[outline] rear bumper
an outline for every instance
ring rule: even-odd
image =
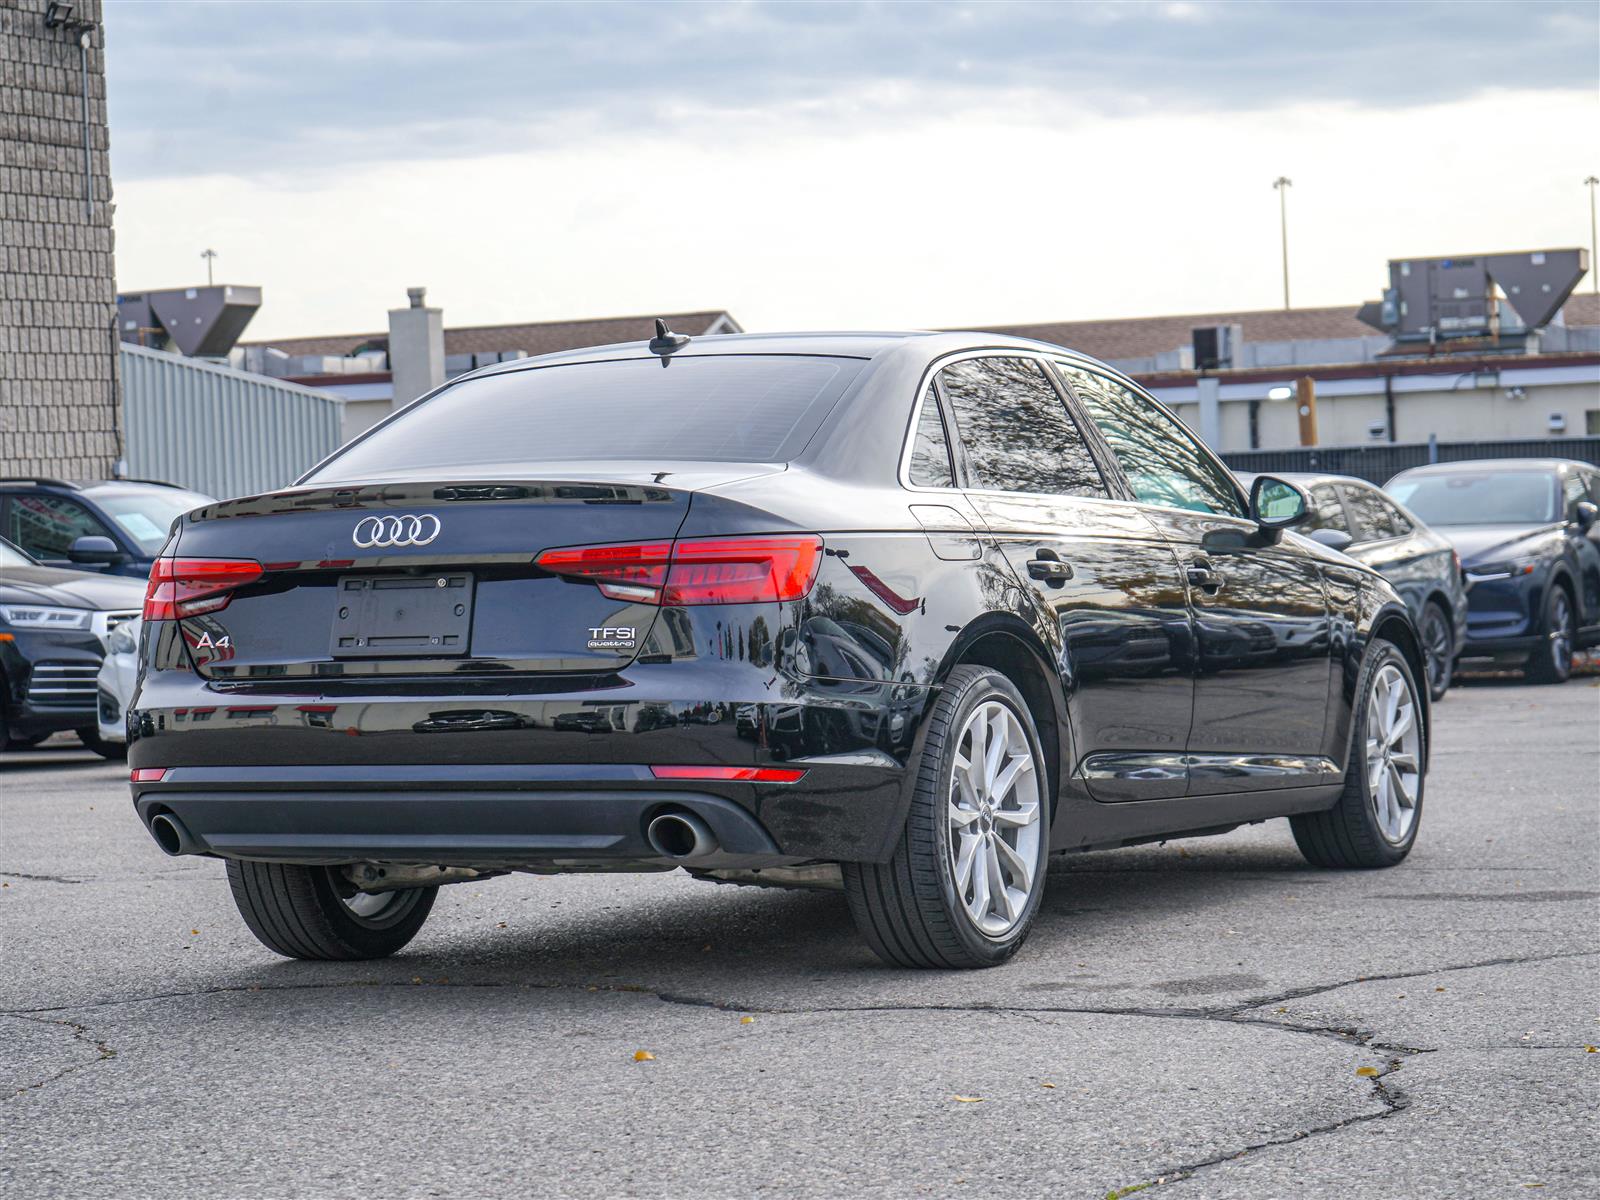
[[[1462,645],[1458,656],[1465,661],[1521,662],[1545,644],[1546,640],[1542,635],[1531,634],[1513,637],[1477,638],[1469,637]]]

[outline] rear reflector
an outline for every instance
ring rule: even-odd
[[[656,779],[671,780],[726,781],[787,784],[799,781],[807,772],[802,769],[790,769],[758,767],[694,766],[658,766],[649,768]]]
[[[750,537],[685,539],[678,542],[557,548],[541,552],[535,564],[552,574],[595,582],[603,594],[612,599],[675,606],[732,604],[798,600],[807,594],[816,578],[823,540],[815,534]]]
[[[131,770],[130,775],[131,782],[138,783],[161,782],[169,770],[165,768],[136,768]]]
[[[263,573],[261,563],[251,560],[172,558],[157,558],[152,567],[144,602],[143,619],[147,621],[164,621],[216,612],[227,606],[231,591],[259,579]]]

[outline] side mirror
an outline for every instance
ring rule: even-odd
[[[68,550],[68,557],[73,563],[91,565],[105,565],[119,563],[126,560],[127,556],[117,546],[111,538],[98,535],[85,535],[79,537],[72,542]]]
[[[1310,515],[1310,503],[1308,495],[1294,483],[1269,475],[1258,475],[1252,483],[1249,500],[1249,516],[1262,530],[1273,534],[1304,522]]]
[[[1587,534],[1600,518],[1600,507],[1593,502],[1585,500],[1577,503],[1574,508],[1574,519],[1580,531]]]
[[[1312,539],[1336,551],[1342,551],[1353,544],[1353,538],[1347,531],[1329,528],[1323,528],[1311,532],[1308,536]]]

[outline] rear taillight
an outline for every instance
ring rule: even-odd
[[[161,782],[169,770],[165,768],[135,768],[130,771],[130,781],[135,783]]]
[[[259,562],[250,560],[170,558],[157,558],[153,564],[144,601],[143,618],[147,621],[162,621],[201,615],[221,610],[228,604],[233,590],[259,579],[264,572]]]
[[[594,581],[605,596],[613,599],[675,606],[731,604],[797,600],[808,594],[817,574],[823,540],[814,534],[749,537],[685,539],[678,542],[558,548],[542,552],[534,562],[543,569],[557,575]]]

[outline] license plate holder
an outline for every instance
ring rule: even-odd
[[[468,653],[475,582],[471,572],[445,571],[417,576],[340,576],[329,651],[334,658],[450,656]]]

